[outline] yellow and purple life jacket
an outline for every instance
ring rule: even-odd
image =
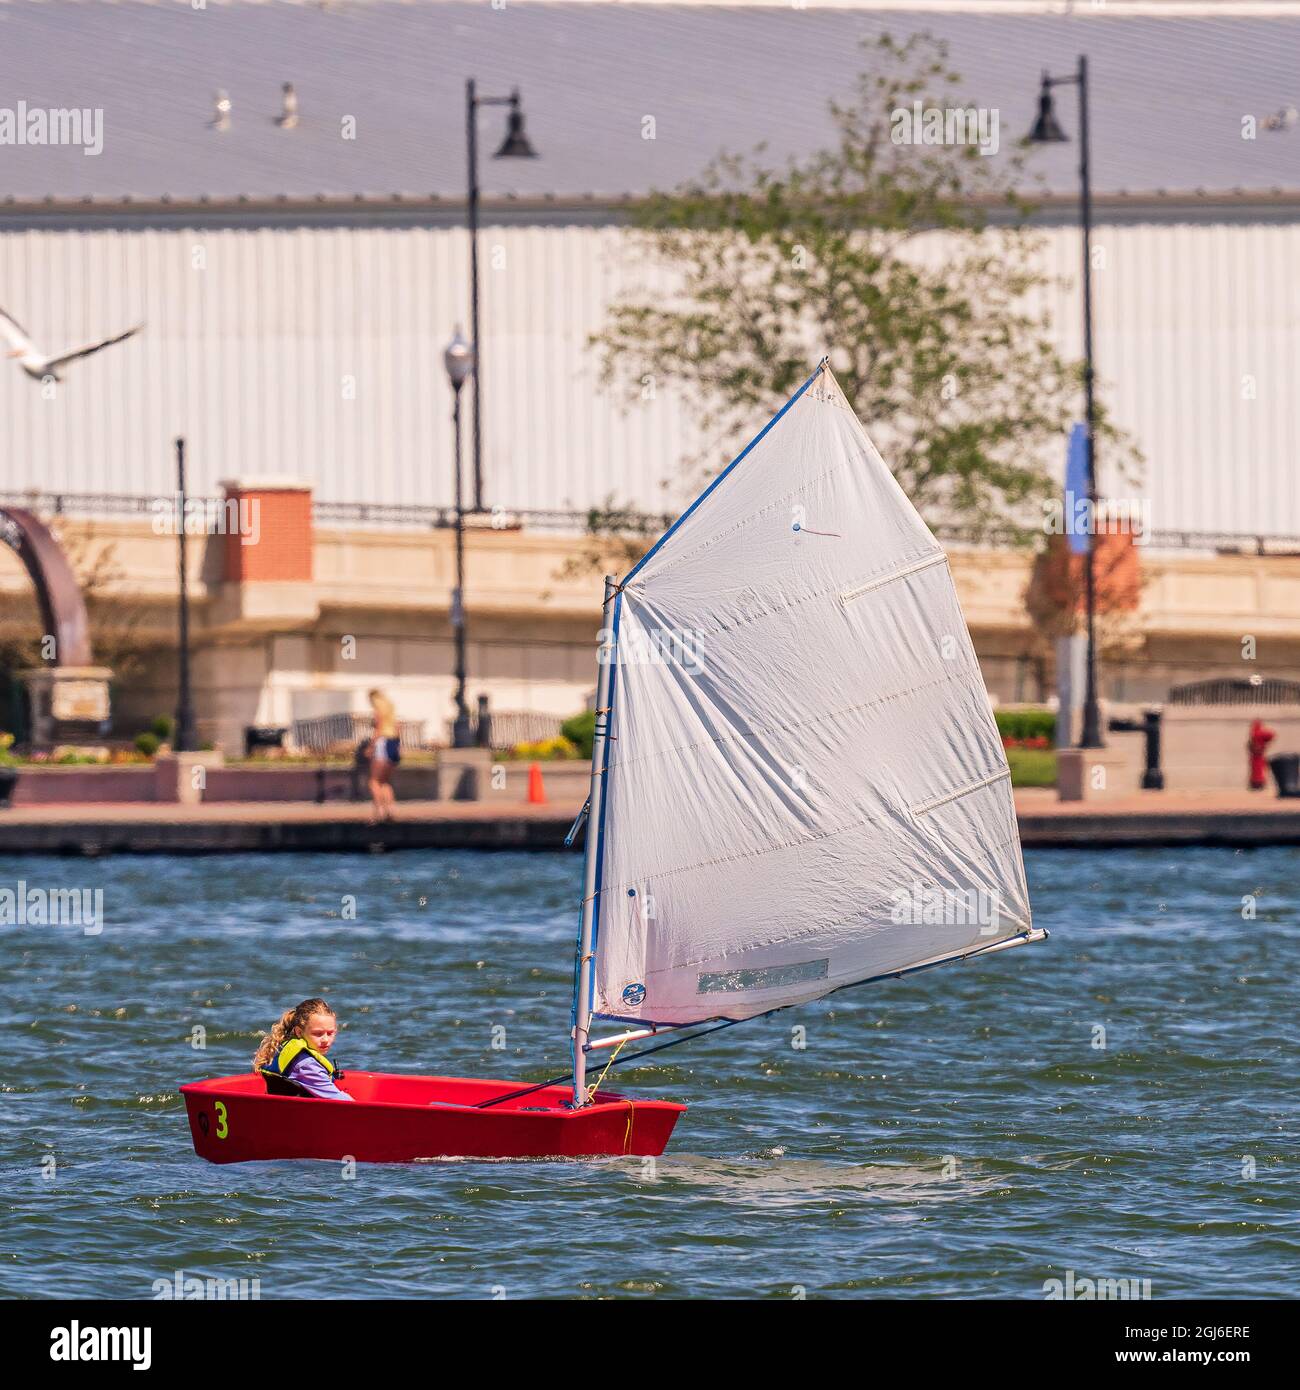
[[[294,1081],[291,1074],[294,1067],[308,1056],[322,1066],[331,1080],[336,1084],[343,1076],[343,1072],[325,1055],[300,1038],[292,1037],[285,1041],[270,1061],[257,1069],[265,1079],[269,1094],[284,1096],[298,1096],[311,1093]]]

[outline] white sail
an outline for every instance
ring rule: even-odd
[[[943,551],[899,488],[825,365],[629,574],[616,597],[612,710],[597,838],[593,1011],[607,1018],[669,1024],[743,1017],[817,997],[848,984],[997,946],[1030,933],[1030,914],[1007,763]]]

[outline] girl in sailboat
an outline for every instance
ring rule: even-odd
[[[265,1077],[271,1094],[298,1095],[348,1101],[354,1099],[335,1084],[344,1075],[326,1054],[337,1036],[337,1017],[326,1001],[320,998],[311,998],[286,1011],[263,1040],[253,1058],[253,1069]]]
[[[370,745],[370,771],[369,784],[375,821],[393,818],[394,793],[391,783],[393,769],[400,761],[399,731],[393,704],[380,689],[372,689],[368,696],[374,715],[374,725]]]

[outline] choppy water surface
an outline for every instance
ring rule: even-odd
[[[1260,851],[1035,852],[1027,857],[1037,922],[1053,931],[1048,943],[861,989],[735,1029],[617,1076],[621,1088],[689,1103],[668,1152],[649,1172],[642,1160],[361,1166],[348,1182],[333,1162],[210,1166],[193,1155],[178,1083],[244,1069],[260,1029],[304,994],[325,993],[346,1026],[336,1052],[345,1067],[537,1079],[564,1071],[579,859],[555,855],[244,856],[186,860],[0,860],[0,885],[103,888],[106,927],[98,937],[45,926],[0,926],[0,1294],[150,1298],[154,1281],[186,1273],[258,1279],[261,1298],[302,1295],[304,1274],[327,1296],[792,1296],[920,1295],[1041,1298],[1052,1277],[1150,1279],[1153,1297],[1280,1295],[1293,1291],[1296,1266],[1298,851]],[[505,1051],[492,1050],[493,1025],[505,1026]],[[1256,896],[1255,920],[1242,918],[1243,895]],[[806,1027],[806,1048],[792,1047],[793,1026]],[[207,1051],[190,1046],[201,1024]]]

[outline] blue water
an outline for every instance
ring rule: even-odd
[[[564,1071],[579,860],[557,855],[246,856],[92,861],[0,858],[0,885],[102,888],[106,927],[97,937],[50,926],[0,926],[0,1296],[152,1297],[154,1281],[188,1275],[255,1279],[262,1299],[321,1292],[333,1297],[943,1296],[1040,1298],[1053,1277],[1150,1279],[1153,1298],[1290,1294],[1300,1249],[1297,1227],[1297,850],[1036,852],[1026,857],[1037,921],[1053,933],[1047,943],[864,988],[724,1033],[617,1076],[620,1088],[690,1104],[663,1159],[360,1166],[350,1181],[333,1162],[210,1166],[193,1155],[178,1083],[244,1069],[261,1029],[298,997],[323,992],[341,1013],[340,1061],[362,1068],[537,1079]]]

